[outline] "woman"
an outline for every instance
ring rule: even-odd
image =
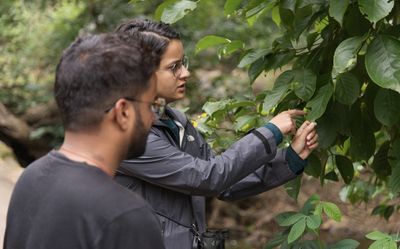
[[[161,56],[160,66],[156,73],[157,79],[157,96],[166,100],[165,112],[156,119],[148,138],[146,152],[142,157],[124,161],[115,180],[142,195],[150,204],[160,219],[166,248],[174,249],[181,248],[197,248],[202,243],[201,238],[206,229],[205,208],[205,196],[215,196],[224,200],[235,200],[263,192],[283,184],[292,179],[303,171],[308,156],[318,145],[315,124],[307,121],[296,131],[295,124],[292,117],[305,114],[299,110],[291,110],[280,113],[266,125],[255,130],[238,141],[220,155],[214,155],[210,147],[183,114],[167,105],[185,97],[186,82],[190,74],[187,67],[182,43],[179,34],[168,25],[148,20],[134,19],[121,24],[115,31],[125,39],[140,39],[145,47],[150,48]],[[277,149],[277,145],[282,141],[282,136],[290,133],[295,134],[291,146],[287,149]]]

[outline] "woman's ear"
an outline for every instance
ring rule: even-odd
[[[129,129],[129,128],[134,120],[133,120],[135,116],[135,108],[133,108],[132,103],[127,100],[122,98],[118,100],[115,104],[114,111],[115,114],[114,119],[116,123],[120,128],[120,129],[125,130]]]

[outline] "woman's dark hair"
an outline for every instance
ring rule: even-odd
[[[149,87],[149,81],[152,76],[159,65],[160,57],[146,46],[142,46],[141,41],[132,41],[128,43],[120,38],[115,34],[102,34],[98,35],[92,35],[76,39],[64,52],[56,70],[56,76],[54,90],[55,98],[66,130],[78,130],[89,129],[96,125],[98,125],[104,116],[104,110],[115,101],[123,97],[139,98]]]
[[[178,32],[174,30],[171,26],[165,23],[161,22],[157,22],[147,19],[131,19],[126,21],[118,26],[115,31],[122,39],[126,41],[137,40],[141,41],[152,49],[157,55],[162,56],[166,49],[170,41],[174,39],[180,40],[180,36]]]

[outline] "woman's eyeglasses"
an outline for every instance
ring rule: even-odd
[[[183,58],[170,66],[170,67],[167,68],[172,72],[175,77],[179,77],[180,76],[182,72],[182,68],[185,67],[187,70],[189,66],[189,62],[187,57],[185,56],[183,56]]]
[[[123,97],[123,99],[125,99],[129,101],[134,102],[146,103],[150,105],[152,111],[158,116],[162,116],[165,110],[166,103],[164,98],[159,98],[153,102],[149,102],[136,99],[129,97]],[[111,107],[108,108],[103,112],[107,113],[114,108],[115,102],[114,102]]]

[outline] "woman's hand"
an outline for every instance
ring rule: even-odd
[[[293,138],[291,145],[292,149],[304,160],[305,159],[310,155],[312,151],[318,147],[318,135],[316,131],[316,124],[315,122],[305,121],[297,131],[294,137]]]

